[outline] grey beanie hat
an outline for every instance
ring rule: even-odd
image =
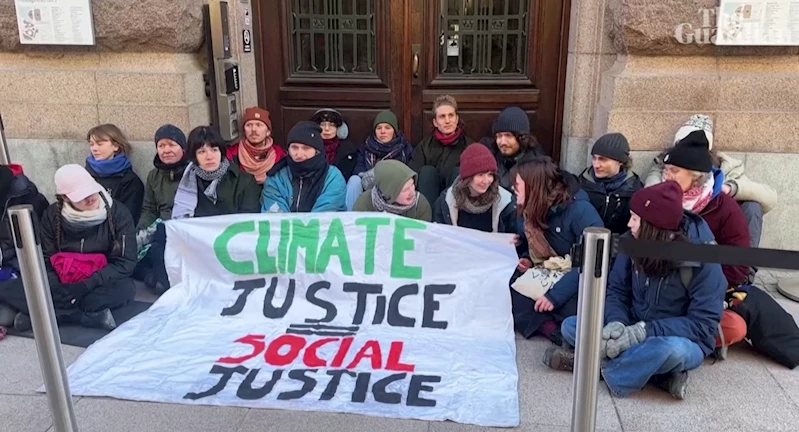
[[[597,155],[604,156],[622,163],[627,163],[629,160],[630,147],[628,141],[624,135],[620,133],[608,133],[599,138],[594,144],[591,151],[591,155]]]

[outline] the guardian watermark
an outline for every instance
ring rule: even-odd
[[[760,5],[746,5],[723,11],[719,7],[699,9],[697,13],[699,20],[698,26],[695,22],[681,23],[675,27],[673,37],[681,44],[686,45],[690,44],[703,45],[711,44],[724,45],[770,45],[774,46],[799,45],[799,24],[792,22],[790,18],[799,12],[797,5],[778,4],[770,9],[765,9]]]
[[[711,44],[715,44],[717,35],[717,27],[716,25],[719,7],[713,8],[704,8],[699,10],[698,13],[702,21],[698,27],[691,23],[682,23],[675,27],[674,34],[674,38],[681,44],[695,44],[700,45]]]

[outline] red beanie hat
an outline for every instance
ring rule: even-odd
[[[683,193],[679,184],[674,181],[667,181],[659,184],[641,189],[634,193],[630,202],[630,210],[635,213],[644,220],[658,228],[673,231],[678,231],[683,215],[683,208],[682,203]]]
[[[269,112],[266,110],[259,107],[250,107],[245,110],[243,119],[242,126],[246,125],[246,123],[253,120],[257,120],[263,122],[267,126],[270,131],[272,130],[272,125]]]
[[[473,143],[466,148],[462,153],[460,157],[460,169],[459,174],[460,178],[468,178],[481,173],[490,172],[497,173],[497,164],[496,160],[487,147],[480,143]]]

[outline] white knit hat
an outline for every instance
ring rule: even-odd
[[[701,114],[694,114],[679,128],[674,137],[674,145],[686,137],[692,132],[699,130],[704,131],[709,145],[709,150],[712,150],[713,146],[713,121],[707,115]]]

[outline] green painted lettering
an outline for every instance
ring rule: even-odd
[[[304,249],[305,259],[305,273],[316,273],[316,256],[319,246],[320,228],[319,219],[311,219],[306,226],[301,219],[294,219],[292,222],[292,234],[289,247],[288,266],[288,272],[292,274],[296,272],[297,253],[300,248]]]
[[[356,220],[356,225],[366,227],[365,255],[364,268],[364,272],[366,275],[370,275],[374,274],[375,253],[377,232],[380,226],[389,226],[391,222],[390,218],[384,217],[363,217]]]
[[[214,241],[214,251],[218,260],[226,270],[234,274],[241,275],[252,275],[255,271],[255,267],[252,261],[237,261],[233,260],[228,249],[228,245],[232,238],[239,234],[255,231],[255,221],[246,221],[232,224],[227,227]]]
[[[332,220],[328,228],[327,234],[320,248],[317,256],[316,269],[318,273],[325,273],[328,265],[332,256],[337,256],[341,265],[341,271],[343,275],[351,276],[354,274],[343,225],[340,219],[337,218]]]
[[[405,252],[413,251],[415,247],[415,241],[405,237],[406,230],[411,229],[426,229],[426,225],[418,221],[411,219],[395,219],[392,247],[392,251],[390,275],[393,278],[418,279],[422,279],[422,268],[418,266],[409,266],[405,265]]]
[[[259,235],[256,247],[256,254],[259,274],[277,274],[277,265],[276,258],[269,255],[269,243],[271,236],[271,227],[268,220],[259,221]]]
[[[278,273],[285,274],[287,270],[287,252],[291,238],[291,221],[288,219],[281,219],[281,227],[280,238],[278,246],[278,263],[277,261]]]

